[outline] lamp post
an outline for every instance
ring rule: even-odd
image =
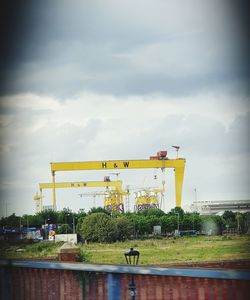
[[[73,213],[73,233],[76,233],[75,218],[75,215]]]
[[[192,224],[193,222],[193,233],[194,231],[194,212],[192,216],[192,222],[193,220]]]
[[[179,222],[180,224],[179,219],[180,217],[179,212],[175,212],[175,215],[177,215],[177,233],[179,237],[179,233],[180,226]]]
[[[70,216],[70,213],[66,212],[65,215],[65,223],[66,229],[65,227],[66,231],[66,235],[67,241],[68,243],[68,221],[67,217]]]
[[[126,259],[126,263],[130,265],[137,265],[138,263],[140,254],[139,251],[135,250],[132,248],[130,248],[130,250],[124,253],[125,259]],[[131,282],[129,284],[129,292],[132,300],[134,300],[136,295],[136,286],[134,280],[134,276],[132,273],[131,278]]]
[[[49,238],[48,237],[48,225],[50,224],[48,224],[50,220],[49,218],[47,219],[45,219],[44,222],[44,231],[45,239]]]
[[[195,186],[194,190],[195,196],[195,208],[196,212],[198,212],[197,199],[197,190]]]

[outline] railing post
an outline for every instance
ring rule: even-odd
[[[108,300],[121,300],[121,275],[119,274],[109,273],[108,276],[108,280],[107,284],[108,284],[107,288],[108,294]]]
[[[0,299],[12,299],[12,295],[11,280],[10,267],[7,266],[5,267],[0,268],[0,280],[1,284],[0,293]]]

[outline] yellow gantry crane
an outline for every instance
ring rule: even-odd
[[[183,158],[169,159],[167,156],[167,151],[159,151],[156,156],[152,156],[148,159],[136,160],[119,160],[97,161],[75,162],[53,162],[49,165],[51,165],[52,178],[53,200],[53,208],[56,209],[56,195],[55,191],[56,187],[55,176],[56,172],[66,171],[95,170],[123,169],[131,169],[154,168],[159,168],[163,170],[166,168],[170,168],[174,169],[175,173],[175,187],[176,203],[176,207],[181,207],[182,191],[185,163],[185,159]]]
[[[111,192],[118,194],[116,195],[121,195],[125,192],[122,191],[122,181],[110,181],[109,177],[105,176],[103,181],[88,181],[72,182],[68,182],[48,183],[40,183],[39,186],[40,191],[40,195],[36,194],[33,199],[36,201],[40,200],[40,211],[42,211],[42,201],[43,195],[42,193],[43,189],[49,189],[68,188],[80,188],[84,187],[88,188],[97,187],[104,187],[106,188],[111,187],[115,189]],[[57,199],[53,198],[53,208],[56,209],[56,200]],[[53,195],[55,195],[54,192]]]

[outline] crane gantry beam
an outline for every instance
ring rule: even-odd
[[[55,188],[71,188],[90,187],[115,187],[120,190],[122,190],[122,181],[86,181],[82,182],[61,182],[55,183]],[[52,183],[40,183],[39,186],[40,189],[49,189],[53,188],[54,184]]]
[[[71,182],[67,182],[47,183],[39,183],[40,195],[41,196],[38,196],[40,200],[40,212],[42,209],[42,197],[43,199],[42,190],[45,189],[49,189],[68,188],[79,188],[84,187],[88,188],[97,187],[113,187],[120,193],[122,193],[122,181],[120,180],[118,181],[85,181]],[[55,209],[56,205],[56,200],[57,199],[53,198],[53,206]]]
[[[97,161],[75,162],[51,162],[52,184],[55,184],[55,173],[59,171],[70,171],[93,170],[97,170],[120,169],[132,169],[155,168],[159,168],[163,169],[168,168],[173,168],[175,171],[175,183],[176,205],[177,207],[181,207],[182,188],[183,182],[185,163],[185,159],[181,158],[174,159],[162,158],[161,156],[157,156],[150,159],[138,160],[113,160]],[[53,204],[55,208],[55,185],[53,191],[53,197],[54,201]]]

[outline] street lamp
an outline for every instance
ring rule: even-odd
[[[130,248],[130,250],[124,253],[125,259],[126,259],[126,263],[130,265],[137,265],[138,263],[140,254],[139,251],[135,250],[132,248]],[[135,299],[136,293],[136,286],[134,280],[134,276],[132,273],[131,278],[131,282],[129,284],[129,292],[132,299],[133,300]]]
[[[198,212],[197,199],[197,190],[195,186],[194,190],[195,196],[195,208],[196,212]]]
[[[68,221],[67,217],[70,216],[70,213],[65,213],[65,223],[66,229],[65,227],[66,231],[66,236],[68,233]]]
[[[50,224],[48,224],[50,220],[49,218],[47,219],[45,219],[44,222],[44,236],[46,240],[48,237],[48,225]]]
[[[73,213],[73,234],[75,234],[75,217]]]
[[[179,236],[180,223],[179,225],[180,221],[179,223],[180,219],[179,221],[180,217],[179,212],[175,212],[175,215],[177,215],[177,227],[178,234]]]
[[[124,253],[125,259],[126,259],[126,263],[130,265],[137,265],[138,263],[140,254],[139,251],[135,250],[132,248],[130,248],[130,250]]]

